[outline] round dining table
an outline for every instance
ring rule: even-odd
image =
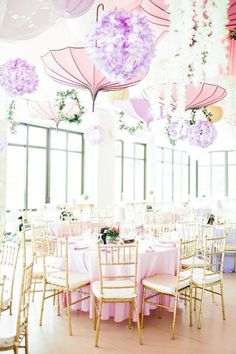
[[[142,279],[159,273],[163,273],[175,275],[177,267],[178,249],[174,242],[155,242],[155,243],[143,241],[139,242],[138,263],[137,271],[138,299],[139,311],[141,311],[142,289]],[[70,271],[75,271],[89,274],[90,281],[91,285],[95,281],[99,280],[99,269],[97,245],[93,243],[88,244],[83,241],[70,245],[69,256],[69,267]],[[116,322],[120,322],[128,318],[128,304],[121,303],[111,304],[106,303],[103,307],[102,319],[109,319],[111,316]],[[93,295],[90,286],[90,299],[82,302],[79,304],[73,305],[72,309],[80,309],[89,312],[90,319],[92,318],[93,312]],[[145,304],[145,315],[149,315],[152,308],[151,305]],[[71,300],[74,301],[80,296],[78,293],[74,292],[71,295]],[[167,296],[164,296],[163,303],[170,304],[171,298]]]

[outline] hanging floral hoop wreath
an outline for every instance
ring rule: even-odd
[[[125,123],[123,119],[123,118],[125,114],[122,110],[120,113],[119,111],[119,129],[122,130],[126,130],[129,134],[133,135],[135,133],[139,130],[142,130],[144,127],[144,122],[140,120],[135,126],[130,126]]]
[[[7,114],[7,119],[10,124],[9,128],[11,133],[11,134],[15,134],[17,132],[17,128],[18,124],[14,119],[14,116],[16,108],[16,101],[14,100],[12,100],[9,105],[8,107]]]
[[[80,124],[82,121],[81,117],[82,117],[85,112],[85,107],[81,105],[75,89],[71,89],[73,90],[59,91],[56,94],[57,96],[56,100],[58,105],[58,116],[61,122],[62,121],[66,121],[70,123],[75,123]],[[66,99],[69,99],[76,102],[78,106],[78,113],[76,113],[69,115],[64,113],[64,109],[66,106]]]

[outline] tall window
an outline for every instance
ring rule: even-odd
[[[186,152],[161,147],[157,147],[156,163],[157,189],[157,201],[160,203],[169,203],[173,201],[178,202],[182,201],[187,199],[190,192],[189,173],[189,158]]]
[[[81,133],[67,131],[41,127],[30,125],[22,124],[18,126],[18,132],[14,135],[10,135],[9,139],[7,163],[7,209],[30,209],[40,207],[46,202],[59,203],[70,202],[74,199],[77,199],[83,192],[83,158],[84,154],[83,147],[83,137]]]
[[[220,198],[225,196],[229,196],[232,198],[236,198],[236,186],[235,182],[236,178],[236,151],[214,151],[216,152],[211,152],[200,158],[197,163],[197,196],[201,197],[204,195],[209,197]]]
[[[118,140],[120,141],[116,141],[116,165],[115,182],[116,190],[115,192],[116,196],[116,200],[121,200],[122,198],[125,200],[144,200],[146,196],[146,145],[139,143],[129,143],[125,142]]]

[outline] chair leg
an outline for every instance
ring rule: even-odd
[[[96,330],[97,318],[97,309],[96,302],[96,298],[94,295],[93,306],[93,329]]]
[[[144,311],[145,303],[146,289],[147,288],[143,287],[142,301],[141,314],[141,327],[143,330],[144,326]]]
[[[60,295],[58,292],[57,297],[57,315],[60,316]]]
[[[176,315],[177,310],[178,296],[178,292],[175,296],[174,303],[174,310],[173,315],[172,326],[171,339],[174,339],[175,331]]]
[[[44,309],[45,296],[46,292],[46,284],[44,281],[43,287],[42,300],[41,304],[40,317],[40,321],[39,325],[42,326],[43,315]]]
[[[131,329],[132,327],[132,305],[133,305],[131,301],[129,304],[129,315],[128,324],[128,328]]]
[[[144,344],[143,343],[141,330],[140,323],[139,313],[137,303],[137,299],[135,299],[133,303],[133,305],[136,317],[137,325],[138,334],[139,338],[140,345]]]
[[[25,354],[28,354],[28,324],[25,331]]]
[[[201,329],[201,327],[203,316],[204,300],[205,291],[205,287],[203,285],[201,296],[201,301],[199,315],[198,325],[198,329]]]
[[[34,279],[33,284],[33,288],[32,293],[33,291],[32,298],[32,302],[34,302],[35,295],[36,289],[36,279]]]
[[[95,343],[95,347],[98,347],[99,334],[100,330],[100,325],[102,310],[102,300],[98,300],[99,302],[99,306],[97,318],[96,332]]]
[[[220,285],[221,293],[221,299],[222,315],[224,321],[226,319],[225,315],[225,311],[224,298],[224,293],[223,284],[221,281]]]
[[[192,318],[193,304],[192,291],[192,287],[190,284],[189,291],[189,323],[191,328],[193,324],[192,323]]]
[[[194,294],[194,311],[196,311],[197,297],[197,288],[195,285]]]
[[[68,335],[71,336],[72,336],[72,332],[71,319],[70,304],[70,296],[69,291],[66,291],[66,302],[67,308],[66,306],[67,314],[68,330]]]
[[[13,350],[14,350],[14,354],[18,354],[18,350],[19,351],[18,345],[16,345]]]
[[[162,317],[162,307],[160,306],[158,306],[157,311],[158,309],[158,319],[161,319]],[[161,305],[162,305],[163,295],[161,292],[159,295],[159,305]]]

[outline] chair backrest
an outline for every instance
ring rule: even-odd
[[[203,260],[204,258],[203,275],[204,279],[206,279],[213,274],[218,274],[222,277],[223,269],[224,257],[225,251],[226,235],[225,235],[221,237],[206,237],[204,241],[204,247]],[[210,270],[210,275],[209,273]]]
[[[27,330],[28,321],[29,309],[30,295],[31,287],[32,275],[33,263],[32,263],[27,266],[24,265],[23,267],[21,279],[20,292],[20,296],[18,308],[17,322],[16,333],[16,342],[21,341]],[[26,345],[27,347],[27,342]]]
[[[226,243],[225,252],[228,253],[236,253],[236,223],[227,223],[224,228],[224,229],[226,236]]]
[[[53,273],[54,275],[64,269],[65,271],[66,286],[70,287],[69,286],[69,274],[68,251],[68,237],[51,238],[47,237],[42,239],[43,249],[43,263],[44,277],[46,278]]]
[[[44,224],[40,224],[42,225],[33,225],[31,226],[32,236],[31,244],[32,248],[32,254],[36,262],[38,257],[42,257],[42,239],[44,239],[47,235],[47,226]]]
[[[177,288],[182,289],[186,283],[186,286],[191,282],[193,273],[194,264],[194,260],[196,253],[196,242],[197,244],[196,238],[192,240],[181,241],[178,243],[179,251],[178,261],[179,263],[177,269]],[[182,265],[183,263],[188,264],[188,265],[183,268]]]
[[[112,291],[116,291],[119,289],[128,289],[135,294],[137,293],[137,273],[138,251],[138,242],[130,244],[107,244],[109,245],[98,244],[99,269],[100,273],[100,290],[102,295],[106,290]]]
[[[10,242],[4,242],[4,243],[0,245],[0,276],[5,278],[4,279],[4,292],[10,300],[11,301],[12,299],[14,282],[17,264],[17,263],[19,256],[20,246],[20,242],[16,243]],[[0,302],[0,311],[4,309],[2,309],[2,304]]]

